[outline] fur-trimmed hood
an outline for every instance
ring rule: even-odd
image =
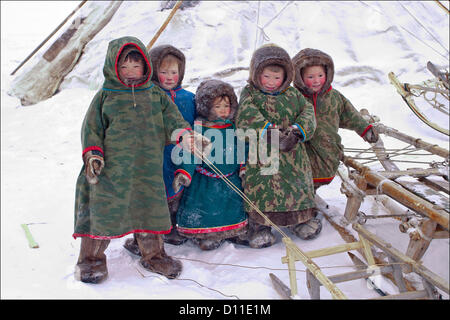
[[[197,115],[207,120],[213,102],[215,98],[225,95],[229,97],[231,110],[228,120],[234,121],[235,116],[237,112],[238,104],[237,97],[232,86],[220,80],[213,80],[205,80],[198,86],[195,97]]]
[[[259,79],[260,75],[265,67],[269,65],[279,65],[284,68],[285,72],[285,79],[278,91],[278,93],[288,88],[293,78],[293,68],[290,56],[284,49],[273,44],[268,44],[261,47],[254,52],[251,60],[250,67],[250,72],[248,82],[257,88],[262,89]]]
[[[111,41],[109,42],[103,70],[104,78],[103,88],[117,90],[121,90],[130,88],[133,86],[140,89],[147,88],[152,85],[150,80],[153,71],[151,61],[144,44],[137,38],[130,36],[126,36]],[[145,63],[145,73],[143,79],[139,84],[135,85],[126,84],[120,79],[118,67],[119,67],[119,58],[125,49],[125,54],[133,51],[137,51],[143,56]]]
[[[180,59],[181,63],[179,66],[179,78],[177,83],[175,87],[180,86],[183,80],[185,72],[185,56],[180,50],[175,47],[171,45],[161,45],[153,48],[149,50],[149,53],[154,69],[153,75],[151,80],[157,85],[160,86],[159,80],[158,78],[159,68],[163,59],[166,55],[171,54]]]
[[[310,95],[314,94],[312,90],[306,86],[302,78],[302,69],[311,66],[321,65],[325,67],[327,79],[322,88],[319,94],[321,94],[328,90],[333,80],[334,74],[334,64],[332,58],[327,54],[317,49],[307,48],[300,51],[293,57],[292,62],[295,72],[294,80],[293,81],[294,85],[298,90],[304,94]]]

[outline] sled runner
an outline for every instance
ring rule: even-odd
[[[419,85],[415,85],[406,83],[401,83],[393,72],[389,72],[388,76],[392,85],[397,89],[397,91],[410,109],[419,119],[432,128],[444,134],[449,135],[449,130],[432,121],[421,109],[416,101],[420,97],[435,109],[441,112],[447,117],[449,116],[449,76],[448,72],[442,72],[432,63],[428,61],[427,66],[428,69],[436,78],[425,81]]]

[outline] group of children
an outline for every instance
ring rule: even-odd
[[[313,239],[321,232],[321,220],[316,217],[314,197],[316,188],[331,182],[344,153],[338,128],[354,130],[368,142],[377,142],[377,133],[342,94],[331,86],[334,73],[333,61],[329,55],[314,49],[302,49],[292,60],[284,49],[275,45],[266,45],[256,50],[251,59],[248,82],[238,100],[231,85],[219,80],[206,80],[199,85],[195,95],[181,87],[185,69],[185,56],[180,50],[170,45],[157,46],[148,52],[141,41],[133,37],[123,37],[110,42],[103,69],[105,80],[102,88],[93,98],[82,125],[83,167],[78,177],[76,189],[74,238],[81,237],[81,245],[75,275],[78,280],[89,283],[99,283],[107,277],[106,250],[110,240],[133,234],[123,245],[128,251],[141,256],[140,262],[143,267],[172,279],[181,273],[182,263],[164,253],[164,242],[179,245],[190,239],[203,250],[216,249],[225,239],[254,248],[270,247],[276,239],[267,220],[257,212],[256,207],[277,226],[285,226],[301,239]],[[248,160],[254,151],[247,140],[243,157],[238,157],[239,136],[236,129],[257,131],[257,140],[272,146],[271,140],[276,140],[279,149],[277,170],[268,173],[266,162]],[[173,155],[186,155],[189,161],[173,162]],[[216,134],[212,138],[207,134],[211,128]],[[243,201],[242,194],[253,204]],[[177,129],[176,141],[171,141]]]

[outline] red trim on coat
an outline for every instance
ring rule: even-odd
[[[313,182],[322,183],[329,183],[333,180],[335,176],[331,176],[333,177],[321,178],[313,178]]]
[[[210,233],[219,232],[236,229],[246,226],[248,224],[248,220],[247,219],[237,224],[227,226],[208,228],[194,228],[196,229],[190,228],[177,227],[177,230],[182,233],[193,234]]]
[[[227,123],[222,125],[213,125],[211,126],[203,125],[203,122],[201,121],[195,121],[194,123],[195,125],[199,125],[203,127],[219,129],[227,128],[231,126],[233,125],[231,123]]]
[[[81,234],[75,233],[72,235],[75,240],[78,237],[88,237],[92,239],[103,240],[107,240],[119,238],[126,236],[132,233],[141,233],[162,234],[168,234],[172,230],[172,226],[169,230],[157,231],[150,230],[144,229],[139,229],[133,230],[121,235],[115,236],[100,236],[88,234]]]
[[[318,93],[315,93],[311,96],[307,94],[302,93],[304,97],[308,98],[312,98],[313,99],[313,103],[315,115],[316,115],[316,109]],[[330,87],[323,93],[327,93],[332,90],[332,86],[330,84]]]
[[[186,171],[183,169],[177,169],[174,173],[174,175],[177,175],[177,173],[180,173],[188,177],[191,182],[192,178],[190,174]]]
[[[118,79],[120,83],[121,83],[127,87],[132,87],[128,85],[127,85],[120,79],[118,71],[118,63],[119,57],[125,46],[130,45],[134,45],[138,50],[140,52],[144,59],[147,64],[148,69],[148,78],[143,82],[135,86],[136,87],[142,86],[143,85],[147,83],[150,79],[150,75],[152,71],[151,65],[146,56],[146,55],[137,44],[131,42],[125,44],[120,48],[116,57],[115,64],[115,72]]]
[[[97,146],[91,146],[86,148],[85,148],[82,153],[82,156],[86,155],[84,154],[86,153],[93,150],[96,150],[102,153],[103,157],[104,156],[104,152],[103,149]]]
[[[367,132],[371,127],[372,129],[372,124],[368,124],[370,125],[366,127],[366,128],[360,136],[363,137]]]

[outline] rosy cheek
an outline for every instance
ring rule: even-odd
[[[160,83],[164,83],[166,81],[166,77],[163,75],[158,75],[159,81]]]
[[[304,80],[306,86],[308,87],[312,87],[313,83],[314,82],[310,79],[305,79],[307,80]]]
[[[277,88],[278,87],[281,86],[281,85],[283,81],[284,80],[280,79],[278,80],[277,80],[275,84]]]
[[[179,77],[180,76],[176,75],[174,77],[173,75],[173,80],[176,84],[178,81]]]
[[[326,77],[324,77],[320,79],[320,85],[323,85],[326,81]]]

